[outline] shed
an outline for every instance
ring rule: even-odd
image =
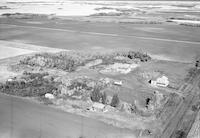
[[[46,93],[45,96],[45,98],[50,99],[54,99],[55,98],[53,94],[49,93]]]
[[[11,78],[7,79],[8,82],[12,82],[13,80],[14,79]]]
[[[122,85],[122,81],[114,81],[114,84],[117,85],[121,86]]]

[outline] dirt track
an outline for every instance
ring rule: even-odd
[[[193,87],[185,92],[186,94],[187,92],[187,95],[184,100],[182,100],[180,104],[178,106],[176,110],[172,116],[173,117],[168,120],[170,121],[165,124],[167,124],[163,132],[160,137],[161,138],[174,138],[175,136],[176,131],[178,131],[178,126],[182,120],[186,112],[193,102],[193,100],[196,96],[197,95],[196,88],[198,84],[199,80],[199,76],[195,76],[197,77],[194,77],[193,82],[194,82]]]

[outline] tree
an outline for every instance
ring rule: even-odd
[[[186,138],[187,137],[186,133],[182,130],[179,130],[175,132],[174,137],[175,138]]]
[[[90,95],[92,101],[95,102],[99,102],[101,98],[100,88],[96,87],[95,87],[91,93],[91,97]]]
[[[134,102],[133,102],[130,107],[131,111],[131,113],[136,113],[137,112],[137,108]]]
[[[112,98],[111,105],[111,106],[116,107],[118,106],[120,101],[118,95],[119,94],[114,94]]]
[[[192,111],[194,111],[194,112],[199,110],[200,108],[200,101],[196,103],[197,104],[192,105]]]
[[[103,91],[102,95],[101,99],[102,97],[102,103],[105,104],[106,104],[107,96],[108,95],[104,92]]]

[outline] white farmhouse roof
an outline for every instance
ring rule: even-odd
[[[162,76],[162,77],[157,79],[156,81],[157,85],[161,85],[165,86],[169,85],[169,81],[167,77],[166,76]]]
[[[164,83],[168,81],[168,78],[165,76],[160,77],[162,78],[157,78],[157,82],[162,83]]]
[[[156,81],[151,80],[151,82],[150,82],[152,86],[158,86],[167,87],[169,85],[169,81],[167,77],[165,76],[163,76],[159,78],[158,77]]]

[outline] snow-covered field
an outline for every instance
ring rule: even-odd
[[[150,13],[148,12],[164,12],[168,11],[173,12],[173,11],[180,12],[200,12],[200,1],[198,2],[191,2],[185,1],[187,2],[175,1],[76,1],[54,0],[33,0],[20,0],[1,0],[0,5],[0,14],[9,13],[25,13],[46,14],[54,14],[60,16],[86,16],[99,13],[118,12],[120,12],[114,9],[120,9],[124,10],[125,9],[138,11]],[[1,6],[7,6],[7,8],[1,8]],[[99,10],[96,10],[100,8],[103,8]]]
[[[28,44],[26,44],[18,42],[12,42],[0,40],[0,59],[2,59],[16,56],[20,55],[33,53],[36,52],[57,52],[64,51],[63,49],[49,48],[50,47],[39,46]]]
[[[31,3],[1,3],[0,6],[6,6],[11,9],[1,10],[0,9],[0,14],[7,13],[27,13],[44,14],[54,14],[60,16],[82,16],[89,15],[94,12],[94,10],[96,6],[84,4],[75,3],[70,1],[66,1],[68,2],[60,3],[45,2],[41,2],[35,3],[37,2]]]
[[[33,51],[25,49],[16,48],[4,46],[1,45],[0,48],[0,59],[11,57],[25,54],[32,53]]]
[[[188,20],[172,20],[173,22],[182,23],[196,24],[200,24],[200,21]]]

